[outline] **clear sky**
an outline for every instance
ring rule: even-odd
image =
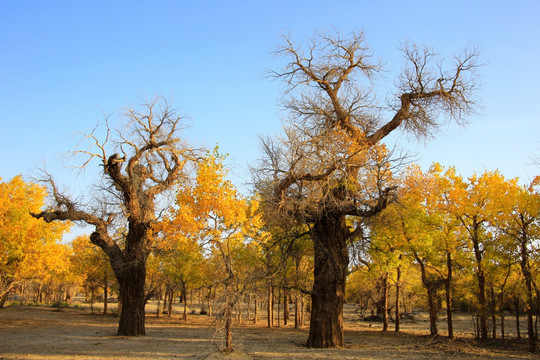
[[[175,106],[188,117],[192,126],[186,134],[191,142],[212,148],[218,143],[222,151],[228,153],[234,182],[239,185],[249,180],[246,164],[259,157],[258,135],[278,134],[281,126],[278,105],[281,85],[264,77],[268,69],[278,69],[283,60],[270,54],[280,42],[280,34],[289,33],[299,39],[312,35],[315,30],[334,27],[345,33],[351,30],[363,30],[375,55],[387,62],[387,88],[392,91],[393,75],[401,68],[400,42],[407,40],[431,46],[449,58],[469,45],[480,47],[485,65],[480,71],[482,88],[478,94],[483,106],[478,116],[471,117],[469,127],[448,126],[433,140],[419,144],[398,134],[392,138],[414,153],[425,168],[434,161],[456,166],[458,172],[466,176],[476,171],[499,169],[507,177],[519,177],[527,181],[540,172],[540,168],[529,164],[540,155],[539,85],[540,81],[540,1],[459,0],[455,1],[327,1],[310,0],[234,1],[109,1],[6,1],[0,6],[0,118],[3,136],[0,142],[0,176],[5,181],[18,174],[31,175],[43,165],[62,182],[74,187],[88,180],[64,169],[61,154],[74,148],[78,140],[75,134],[90,131],[107,114],[155,95],[173,98]],[[85,174],[89,178],[99,169],[96,162]]]

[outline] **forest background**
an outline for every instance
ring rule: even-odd
[[[9,90],[4,96],[7,125],[12,134],[3,146],[12,156],[6,158],[4,179],[12,179],[12,194],[27,192],[29,202],[19,208],[34,211],[42,201],[41,190],[21,182],[16,173],[33,173],[28,167],[21,169],[20,165],[35,163],[36,153],[47,161],[38,165],[54,175],[56,183],[69,186],[60,190],[81,201],[84,191],[95,179],[92,171],[77,172],[60,169],[58,160],[51,164],[50,159],[59,159],[48,151],[61,152],[77,148],[77,136],[67,140],[66,131],[89,134],[103,117],[113,119],[119,114],[118,104],[131,104],[134,98],[146,99],[149,93],[169,94],[182,113],[187,112],[193,124],[187,131],[187,138],[208,149],[219,144],[219,151],[212,159],[228,160],[223,176],[228,175],[232,183],[221,179],[221,162],[211,163],[217,169],[218,188],[229,188],[234,182],[241,192],[227,191],[223,203],[238,202],[239,213],[227,212],[217,218],[226,219],[219,229],[234,238],[245,236],[254,237],[251,229],[258,227],[245,221],[257,206],[255,200],[245,201],[240,193],[249,195],[247,163],[255,163],[258,134],[278,133],[279,119],[285,116],[277,104],[280,88],[264,76],[269,68],[278,68],[281,60],[270,56],[258,62],[259,57],[276,46],[268,44],[268,49],[259,53],[260,46],[266,43],[252,31],[246,31],[252,24],[231,21],[226,15],[252,21],[256,18],[250,11],[260,12],[264,18],[277,9],[251,8],[242,4],[241,9],[227,8],[225,12],[213,5],[206,8],[175,8],[178,12],[171,11],[164,4],[151,9],[114,7],[98,14],[89,9],[73,8],[57,2],[59,8],[13,7],[8,18],[25,20],[3,24],[11,50],[3,67]],[[445,127],[436,137],[416,146],[413,139],[400,133],[384,140],[390,147],[396,145],[412,152],[425,170],[435,160],[444,166],[434,165],[426,175],[425,189],[434,184],[429,178],[449,169],[445,176],[460,191],[447,199],[443,209],[437,207],[434,211],[445,211],[454,217],[477,218],[458,204],[464,192],[472,191],[488,198],[500,196],[482,193],[475,186],[486,184],[495,192],[507,186],[506,194],[520,191],[516,184],[530,184],[536,172],[534,131],[539,125],[523,103],[534,104],[528,85],[534,82],[536,67],[527,64],[538,50],[538,40],[524,41],[537,31],[526,18],[535,12],[535,4],[522,3],[503,10],[501,5],[492,2],[493,8],[479,7],[466,12],[453,13],[453,9],[431,8],[426,4],[416,16],[426,21],[414,21],[415,26],[404,37],[400,27],[392,31],[384,31],[368,21],[362,26],[377,57],[381,56],[386,71],[379,81],[388,89],[400,68],[398,47],[406,41],[432,45],[448,57],[463,48],[463,44],[480,49],[487,62],[480,70],[483,85],[477,95],[482,105],[477,113],[467,118],[471,125],[466,128]],[[421,255],[406,232],[424,222],[423,230],[434,223],[432,210],[421,208],[413,226],[401,219],[402,228],[385,228],[402,237],[410,256],[420,265],[422,283],[428,291],[427,301],[431,300],[430,291],[436,291],[433,279],[423,273],[422,263],[427,260],[432,268],[439,266],[430,254]],[[264,250],[264,242],[259,243],[259,249],[238,249],[207,238],[223,238],[215,233],[200,235],[200,225],[192,225],[197,233],[211,246],[204,251],[221,256],[229,277],[221,280],[225,286],[225,302],[229,303],[229,287],[236,277],[228,268],[238,252],[253,251],[252,255]],[[489,239],[510,234],[495,234],[494,229],[503,222],[512,221],[495,216],[492,208],[486,207],[479,225],[487,224],[482,235]],[[143,27],[124,11],[135,11],[135,17],[166,10],[170,20]],[[471,177],[469,186],[453,175],[453,165],[459,174],[469,175],[497,169],[509,180],[493,180],[500,174],[488,172],[478,178]],[[271,35],[277,44],[279,33],[305,34],[311,32],[305,28],[298,29],[292,21]],[[204,201],[189,189],[183,199],[181,190],[175,203],[182,210],[182,202],[201,205]],[[321,12],[326,10],[338,17],[354,13],[351,3],[343,3],[330,9],[316,8]],[[37,235],[47,243],[67,229],[58,227],[39,229],[46,235]],[[456,15],[460,17],[459,26],[445,27],[431,15],[440,11],[450,14],[445,20],[456,25]],[[480,309],[479,336],[485,338],[486,305],[478,298]],[[334,30],[337,22],[343,34],[358,27],[352,25],[357,19],[350,18],[351,25],[335,20],[325,25]],[[488,247],[483,243],[476,273],[479,284],[486,280],[479,275]],[[468,231],[476,256],[475,239],[468,222],[462,219],[460,226],[466,239]],[[429,205],[431,199],[418,200],[414,195],[406,194],[402,197],[411,202],[408,208],[415,208],[415,204]],[[104,95],[107,100],[98,105],[104,113],[97,116],[95,111],[85,111],[91,102],[99,102]],[[376,230],[376,225],[371,225],[371,244],[388,235]],[[187,21],[179,22],[170,14],[193,19],[203,18],[208,21],[189,25]],[[418,169],[412,179],[406,175],[400,182],[423,182],[422,174]],[[53,274],[52,270],[58,263],[42,265],[43,274]],[[206,220],[204,209],[193,209],[191,215],[200,212],[203,224]],[[382,11],[366,5],[356,12]],[[86,231],[80,228],[72,232],[71,238]],[[389,11],[386,24],[396,24]],[[535,193],[533,182],[530,186],[522,191]],[[389,259],[382,274],[388,278]],[[269,29],[259,26],[260,30],[270,37]],[[27,129],[24,135],[15,136],[22,127]],[[436,325],[432,320],[431,333],[437,333]],[[504,22],[513,24],[504,28],[496,25]],[[164,244],[166,252],[177,245]],[[27,223],[29,233],[38,231]],[[400,33],[399,39],[387,37],[392,34]],[[80,19],[87,19],[86,26],[80,26]],[[190,12],[201,14],[200,17],[189,17]],[[131,74],[145,74],[138,80]],[[528,251],[535,244],[523,244]],[[491,277],[492,293],[496,281]],[[247,94],[255,98],[249,98],[241,91],[248,89]],[[33,154],[33,160],[25,159],[28,154]],[[492,11],[494,16],[486,16],[486,12]],[[96,27],[96,18],[103,26]],[[25,150],[13,151],[22,145]],[[131,19],[125,23],[116,19]],[[5,203],[15,200],[9,196]],[[521,178],[513,183],[515,175]],[[82,18],[75,15],[85,12]],[[527,282],[528,294],[532,291]],[[52,188],[53,195],[60,195]],[[111,105],[111,99],[118,101]]]

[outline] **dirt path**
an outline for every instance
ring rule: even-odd
[[[87,311],[68,309],[60,311],[45,307],[9,307],[0,311],[0,359],[281,359],[463,359],[540,359],[540,356],[531,355],[520,349],[505,349],[497,346],[479,347],[472,339],[451,341],[444,339],[431,341],[426,335],[419,335],[417,330],[405,330],[400,333],[383,333],[368,324],[349,322],[346,327],[346,347],[342,349],[309,349],[304,346],[308,331],[288,328],[241,327],[234,330],[234,341],[237,351],[230,356],[218,352],[221,338],[214,325],[210,324],[205,316],[192,316],[187,324],[175,318],[157,318],[149,316],[147,322],[147,336],[132,338],[114,336],[118,318],[95,315],[89,315]]]

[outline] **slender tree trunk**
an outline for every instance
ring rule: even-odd
[[[108,307],[108,278],[106,274],[104,276],[103,290],[104,292],[104,302],[103,315],[107,315]]]
[[[314,242],[314,281],[312,295],[310,329],[307,346],[317,348],[340,347],[344,346],[343,327],[343,308],[347,268],[349,262],[347,244],[347,234],[348,230],[344,216],[326,216],[314,223],[311,236]]]
[[[501,326],[501,337],[504,342],[505,339],[505,322],[504,303],[504,294],[503,290],[501,290],[499,298],[499,310]]]
[[[300,326],[304,326],[305,322],[305,301],[304,296],[301,296],[300,299],[300,308],[301,312],[300,321]]]
[[[395,330],[397,333],[400,329],[400,300],[401,278],[401,264],[397,267],[396,292],[395,303],[396,310],[395,308]],[[399,258],[400,262],[401,262],[402,256],[400,253]]]
[[[493,285],[492,285],[490,290],[491,294],[491,307],[492,327],[492,338],[496,340],[496,328],[497,330],[496,321],[496,304],[495,293]]]
[[[421,271],[421,279],[423,284],[426,289],[429,309],[430,331],[431,336],[438,336],[438,319],[437,308],[436,295],[437,287],[434,280],[430,278],[427,272],[425,263],[422,260],[415,252],[415,257],[420,267]]]
[[[449,252],[447,252],[447,277],[445,281],[446,308],[447,318],[448,336],[450,339],[454,339],[453,321],[452,304],[453,306],[452,291],[453,271],[452,258],[452,254]]]
[[[91,286],[90,291],[90,303],[91,315],[94,315],[94,302],[95,298],[94,294],[95,290],[94,291],[94,286]]]
[[[211,298],[212,300],[212,287],[209,287],[209,289],[207,299],[208,313],[208,317],[211,317],[212,315]]]
[[[233,352],[232,341],[232,306],[233,308],[232,300],[230,292],[230,286],[228,283],[226,286],[226,299],[225,314],[224,312],[225,318],[225,347],[224,352]]]
[[[428,297],[429,310],[430,324],[430,333],[433,337],[438,335],[438,326],[437,322],[438,318],[437,314],[436,295],[436,290],[435,290],[433,285],[429,284],[427,289]]]
[[[253,323],[256,324],[258,320],[258,299],[257,292],[255,292],[254,303],[254,316]]]
[[[486,341],[488,337],[487,317],[486,300],[485,283],[486,283],[483,265],[483,252],[480,248],[479,234],[480,224],[474,219],[472,234],[471,238],[473,245],[476,262],[476,273],[478,284],[478,305],[479,327],[481,339],[482,341]]]
[[[246,320],[250,321],[249,320],[251,315],[251,294],[248,294],[247,297],[247,307]]]
[[[183,320],[186,321],[187,321],[188,310],[187,307],[187,298],[186,296],[187,292],[185,280],[184,282],[182,279],[181,283],[182,287],[183,301]]]
[[[161,296],[161,289],[160,289],[157,294],[157,303],[156,314],[156,318],[159,318],[160,314],[160,310]]]
[[[288,290],[284,288],[283,293],[283,310],[284,326],[287,326],[289,318],[289,302],[288,300],[289,296],[289,292]]]
[[[281,323],[281,319],[280,315],[281,309],[281,292],[282,288],[280,287],[278,287],[278,292],[277,299],[278,297],[277,312],[277,327],[280,327]]]
[[[389,292],[388,285],[388,279],[389,275],[387,271],[383,274],[382,283],[382,313],[383,327],[382,331],[384,332],[388,330],[388,322],[389,324],[388,315],[388,296]]]
[[[521,339],[520,325],[519,306],[519,298],[520,297],[516,296],[514,301],[515,309],[516,328],[516,330],[518,339]]]
[[[295,318],[294,316],[295,322],[295,326],[294,324],[295,329],[299,329],[300,327],[300,310],[299,306],[300,306],[299,292],[297,289],[295,292]]]
[[[236,319],[237,325],[240,325],[242,321],[242,302],[238,300],[236,303]]]
[[[168,295],[168,305],[167,316],[170,317],[171,317],[172,313],[172,307],[174,300],[174,295],[175,291],[174,288],[173,288],[169,290]]]
[[[526,305],[527,321],[528,343],[530,352],[536,352],[537,348],[536,343],[536,335],[534,330],[533,317],[533,310],[535,305],[534,301],[532,283],[532,275],[530,269],[528,257],[529,257],[527,246],[527,242],[528,244],[526,233],[524,228],[523,233],[521,241],[521,259],[520,264],[522,273],[525,279],[527,304]]]
[[[273,287],[271,284],[268,288],[267,299],[267,327],[269,328],[273,327]]]

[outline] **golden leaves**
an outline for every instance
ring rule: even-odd
[[[27,183],[19,175],[10,181],[0,183],[0,275],[8,276],[15,280],[23,278],[45,278],[53,272],[57,273],[66,272],[69,266],[68,247],[58,243],[70,227],[71,223],[47,223],[31,216],[29,212],[39,212],[44,203],[46,192],[44,188],[34,183]]]

